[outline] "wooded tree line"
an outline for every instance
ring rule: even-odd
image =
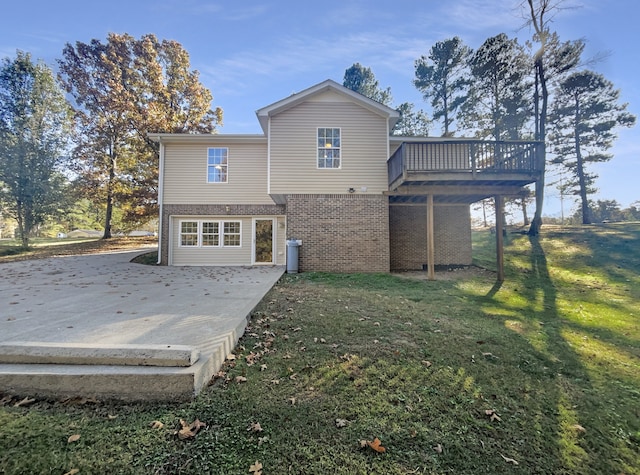
[[[50,216],[76,223],[79,209],[91,210],[90,222],[101,221],[104,239],[112,236],[114,219],[120,229],[135,228],[157,215],[158,148],[147,136],[148,132],[189,133],[213,133],[222,122],[222,109],[211,109],[212,93],[200,83],[197,71],[191,70],[188,53],[176,41],[160,40],[150,33],[138,39],[126,34],[110,34],[105,41],[96,40],[66,45],[59,60],[57,77],[43,62],[34,62],[29,54],[19,51],[14,59],[5,58],[0,64],[0,213],[15,218],[25,248],[32,232]],[[550,20],[559,0],[524,0],[521,5],[534,34],[524,45],[502,33],[487,39],[475,52],[456,36],[436,43],[415,62],[414,84],[431,106],[431,118],[408,101],[397,106],[402,116],[393,133],[399,135],[426,135],[439,124],[441,136],[450,137],[460,133],[490,140],[545,140],[553,153],[550,162],[567,169],[566,191],[580,196],[584,224],[591,221],[588,197],[595,191],[595,177],[587,165],[612,159],[608,151],[615,139],[617,127],[634,125],[635,119],[619,101],[619,91],[603,76],[587,68],[583,40],[562,41],[550,28]],[[382,89],[371,70],[357,63],[346,70],[343,85],[388,106],[393,102],[390,88]],[[536,235],[540,229],[545,175],[535,188],[536,208],[530,232]],[[548,161],[543,155],[538,167],[543,171]]]
[[[596,61],[583,58],[585,43],[583,39],[562,41],[557,33],[552,31],[550,21],[562,2],[549,0],[525,0],[521,4],[525,18],[533,32],[531,39],[523,44],[503,33],[487,39],[475,52],[456,37],[437,42],[428,53],[415,60],[415,75],[413,83],[431,107],[431,123],[423,110],[414,113],[413,104],[405,103],[397,107],[402,117],[394,132],[398,135],[420,135],[439,122],[442,137],[452,137],[459,133],[489,140],[544,140],[552,154],[551,159],[542,154],[538,167],[544,173],[535,186],[536,211],[531,223],[530,234],[537,235],[541,226],[547,161],[564,169],[569,179],[563,183],[563,192],[577,195],[580,201],[583,224],[592,222],[594,210],[590,206],[589,196],[597,191],[594,184],[597,176],[588,168],[590,164],[609,160],[613,157],[608,152],[617,136],[615,129],[635,125],[635,117],[626,111],[627,105],[619,102],[620,92],[602,75],[588,68]],[[357,63],[345,71],[344,85],[386,105],[391,103],[391,89],[381,89],[372,71]],[[526,200],[531,198],[518,199],[527,225]]]
[[[106,239],[112,236],[112,225],[117,216],[119,229],[132,229],[157,216],[158,148],[147,136],[148,132],[187,133],[213,133],[222,122],[222,109],[211,109],[212,95],[199,81],[198,72],[191,70],[188,53],[176,41],[160,40],[150,33],[138,39],[126,34],[109,34],[105,42],[97,40],[66,45],[58,62],[58,76],[42,62],[34,62],[29,54],[18,51],[14,59],[4,58],[0,67],[0,210],[17,221],[19,234],[25,248],[33,230],[51,216],[68,221],[80,210],[97,209]]]

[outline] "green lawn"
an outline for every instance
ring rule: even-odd
[[[640,473],[640,223],[572,228],[545,228],[539,240],[509,234],[506,246],[506,282],[498,286],[492,273],[471,273],[467,279],[413,280],[409,276],[312,274],[287,275],[263,300],[233,356],[215,381],[192,402],[180,404],[122,404],[84,400],[48,402],[36,401],[16,407],[19,398],[0,397],[0,473],[65,473],[77,468],[81,473],[248,474],[258,461],[264,474],[626,474]],[[488,232],[474,235],[475,257],[486,266],[493,266],[494,239]],[[180,420],[190,423],[197,419],[207,424],[194,438],[179,439]],[[379,453],[364,442],[379,438],[386,450]],[[67,442],[76,433],[80,440]]]

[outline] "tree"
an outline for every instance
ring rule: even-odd
[[[393,130],[393,135],[402,136],[428,136],[429,130],[430,122],[423,110],[414,111],[414,103],[404,102],[396,109],[400,114],[400,118]]]
[[[612,146],[617,136],[614,130],[618,127],[632,127],[636,117],[626,111],[627,104],[619,104],[619,90],[614,89],[613,84],[601,75],[592,71],[586,70],[572,74],[561,83],[556,94],[551,118],[553,131],[551,139],[556,157],[553,162],[559,164],[568,170],[572,178],[570,186],[574,193],[580,196],[583,224],[591,223],[588,195],[596,191],[594,184],[597,175],[587,172],[587,164],[609,161],[613,156],[605,152]]]
[[[530,102],[532,82],[527,81],[530,67],[528,58],[516,39],[510,39],[503,33],[486,40],[469,59],[471,77],[468,101],[461,107],[458,120],[468,128],[476,129],[476,136],[483,138],[491,137],[495,140],[517,140],[523,138],[523,128],[531,116]]]
[[[28,248],[31,232],[48,217],[58,211],[59,204],[63,202],[67,181],[61,171],[67,160],[68,139],[72,131],[72,117],[70,108],[51,70],[43,62],[34,63],[29,54],[18,51],[15,59],[4,58],[0,67],[0,201],[4,202],[3,211],[16,220],[23,248]]]
[[[343,86],[365,96],[382,104],[389,106],[392,102],[392,98],[390,88],[382,89],[379,87],[379,83],[376,79],[371,69],[363,66],[359,63],[355,63],[345,71],[343,82]]]
[[[467,61],[471,53],[471,49],[464,45],[459,36],[441,42],[437,42],[431,49],[428,56],[423,56],[415,62],[415,78],[413,82],[415,86],[423,95],[425,100],[429,100],[433,110],[432,115],[434,120],[443,119],[443,131],[442,136],[447,137],[453,136],[454,132],[451,128],[456,110],[466,101],[469,82],[467,71]]]
[[[113,208],[117,203],[125,213],[125,219],[135,223],[145,222],[157,212],[157,191],[158,153],[157,146],[146,137],[149,132],[164,132],[173,133],[188,132],[211,133],[222,120],[221,109],[211,110],[212,93],[199,82],[198,72],[190,70],[189,56],[179,43],[165,40],[160,41],[152,34],[146,35],[138,40],[127,34],[121,35],[110,33],[105,44],[96,39],[88,43],[67,44],[63,51],[63,59],[59,61],[60,77],[65,88],[74,98],[81,131],[79,142],[74,152],[79,164],[77,172],[86,197],[104,202],[105,206],[104,238],[111,237]]]
[[[557,75],[564,74],[578,64],[580,56],[584,48],[584,41],[560,43],[557,34],[550,31],[550,24],[554,15],[561,7],[564,0],[524,0],[521,4],[525,12],[526,22],[534,29],[533,40],[538,45],[532,55],[533,59],[535,84],[534,101],[535,140],[546,141],[546,128],[549,99],[549,83],[551,70]],[[544,199],[546,160],[546,150],[542,146],[537,161],[537,166],[540,173],[540,177],[535,184],[536,209],[529,230],[529,235],[535,236],[539,234],[542,223],[542,215]]]

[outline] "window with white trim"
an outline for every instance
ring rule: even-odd
[[[212,221],[208,220],[196,221],[180,221],[180,226],[179,247],[241,247],[241,221]]]
[[[207,157],[207,183],[228,183],[228,148],[222,147],[214,147],[212,148],[208,148]]]
[[[180,246],[198,246],[198,221],[182,221],[180,224]]]
[[[220,240],[220,235],[219,231],[220,227],[220,222],[202,222],[201,243],[202,247],[209,246],[219,246]]]
[[[336,169],[341,167],[341,128],[317,128],[317,167],[324,169]]]
[[[241,245],[241,224],[238,220],[233,222],[224,222],[224,233],[223,246],[232,246],[237,247]]]

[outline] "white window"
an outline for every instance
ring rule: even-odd
[[[180,235],[179,242],[180,247],[241,247],[241,221],[216,221],[180,221]]]
[[[203,247],[208,246],[219,246],[220,241],[220,237],[219,228],[220,230],[219,222],[202,222],[201,244]]]
[[[182,221],[180,224],[180,246],[198,246],[198,221]]]
[[[207,183],[228,183],[228,148],[222,148],[218,147],[216,148],[208,148],[207,163]]]
[[[341,128],[318,128],[317,139],[317,167],[325,169],[325,168],[336,169],[341,167]]]

